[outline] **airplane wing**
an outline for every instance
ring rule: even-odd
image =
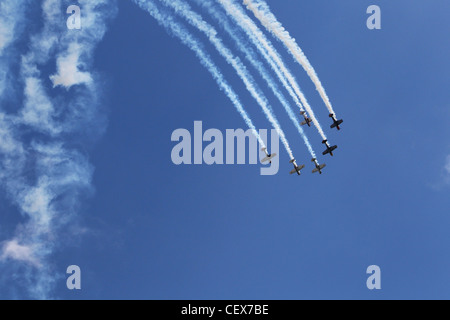
[[[297,173],[296,169],[293,169],[290,173],[290,174],[294,174]]]
[[[275,153],[273,154],[269,155],[271,156],[265,157],[265,158],[261,160],[261,164],[262,163],[269,161],[270,161],[278,155]]]
[[[322,169],[326,167],[326,164],[322,164],[321,166],[320,164],[320,169]]]
[[[331,128],[334,128],[338,126],[343,123],[343,120],[338,120],[340,121],[337,121],[331,125]]]
[[[301,121],[301,126],[303,126],[307,124],[306,120],[305,122],[304,120],[302,123]]]
[[[337,146],[335,146],[327,148],[327,150],[326,150],[321,154],[326,155],[332,152],[337,149]]]
[[[319,171],[316,167],[312,172],[313,173],[315,173]]]
[[[301,165],[300,167],[299,165],[299,170],[301,170],[305,168],[305,165]]]

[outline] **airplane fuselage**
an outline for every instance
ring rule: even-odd
[[[312,119],[310,119],[307,115],[305,111],[301,111],[303,112],[299,113],[303,116],[305,121],[304,120],[301,124],[302,126],[304,125],[308,125],[308,127],[311,127]]]
[[[323,143],[324,144],[326,145],[326,150],[322,153],[323,155],[330,154],[332,157],[333,155],[333,151],[337,149],[337,148],[336,144],[335,146],[330,146],[328,142],[326,141],[328,140],[324,140]]]
[[[290,173],[291,174],[297,173],[297,175],[301,176],[301,170],[306,166],[302,165],[298,166],[294,159],[293,160],[289,161],[293,164],[294,168]]]
[[[314,162],[315,168],[313,171],[313,173],[319,172],[319,174],[322,174],[322,169],[325,168],[326,164],[324,164],[320,165],[318,161],[316,160],[318,159],[313,159],[312,162]]]
[[[329,114],[330,118],[332,118],[333,122],[333,124],[329,127],[332,128],[337,128],[337,130],[340,130],[340,126],[343,122],[343,120],[337,120],[334,114]]]

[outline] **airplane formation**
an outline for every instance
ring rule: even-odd
[[[326,146],[326,150],[321,154],[325,155],[329,154],[330,156],[334,156],[333,152],[339,147],[337,145],[331,146],[327,140],[323,140],[322,143]],[[305,165],[298,165],[295,159],[293,159],[289,162],[295,167],[289,174],[294,174],[301,175],[301,170],[305,168]],[[322,174],[322,170],[326,167],[326,164],[320,164],[316,158],[313,158],[311,161],[313,162],[315,167],[312,173],[317,173]],[[337,130],[341,130],[340,126],[343,122],[343,120],[338,120],[334,114],[330,114],[329,117],[332,119],[333,123],[330,127],[332,129],[336,128]],[[268,153],[266,147],[261,150],[265,152],[266,156],[262,161],[262,163],[267,162],[271,163],[272,159],[278,155],[276,153],[272,154]],[[303,116],[304,120],[301,124],[302,126],[307,125],[310,127],[313,120],[309,118],[306,112],[302,111],[299,115]]]

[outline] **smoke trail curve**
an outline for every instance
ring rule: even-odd
[[[216,49],[235,70],[244,83],[247,89],[263,110],[264,114],[271,123],[279,135],[282,142],[291,159],[294,159],[293,154],[285,135],[275,116],[271,107],[268,103],[267,100],[257,85],[253,78],[248,72],[246,68],[242,63],[239,58],[234,56],[231,52],[223,43],[221,39],[217,36],[217,32],[213,27],[203,20],[201,16],[191,10],[189,5],[177,0],[159,0],[166,5],[174,9],[176,13],[183,17],[192,25],[205,34]]]
[[[276,38],[282,42],[291,54],[296,62],[298,62],[304,69],[315,85],[317,90],[328,109],[330,114],[334,114],[337,116],[334,110],[327,94],[315,70],[306,56],[296,41],[277,19],[270,9],[267,3],[263,0],[243,0],[243,2],[247,7],[268,31],[273,34]]]

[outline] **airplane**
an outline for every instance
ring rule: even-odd
[[[271,160],[277,156],[277,154],[276,153],[272,154],[270,154],[267,152],[267,148],[262,148],[261,151],[264,151],[266,155],[266,157],[265,158],[261,160],[261,164],[262,163],[269,161],[270,165],[272,162]]]
[[[314,162],[316,167],[312,172],[313,173],[320,172],[318,173],[322,174],[322,169],[326,167],[326,164],[324,164],[320,165],[318,161],[316,161],[318,160],[314,158],[313,157],[312,162]]]
[[[297,173],[297,175],[301,176],[301,170],[306,166],[304,165],[298,166],[295,159],[293,159],[289,162],[292,163],[294,165],[294,169],[289,173],[292,174]]]
[[[305,121],[301,122],[301,126],[308,125],[310,127],[311,127],[312,119],[308,117],[306,112],[305,111],[301,111],[300,114],[304,117]]]
[[[330,154],[332,157],[333,155],[333,151],[337,149],[337,148],[336,144],[335,146],[330,146],[328,142],[328,140],[323,140],[322,143],[326,145],[327,149],[323,152],[323,155]]]
[[[340,130],[340,126],[343,122],[343,120],[337,120],[334,114],[330,114],[329,117],[332,118],[333,122],[333,124],[329,127],[332,128],[337,128],[337,130]]]

